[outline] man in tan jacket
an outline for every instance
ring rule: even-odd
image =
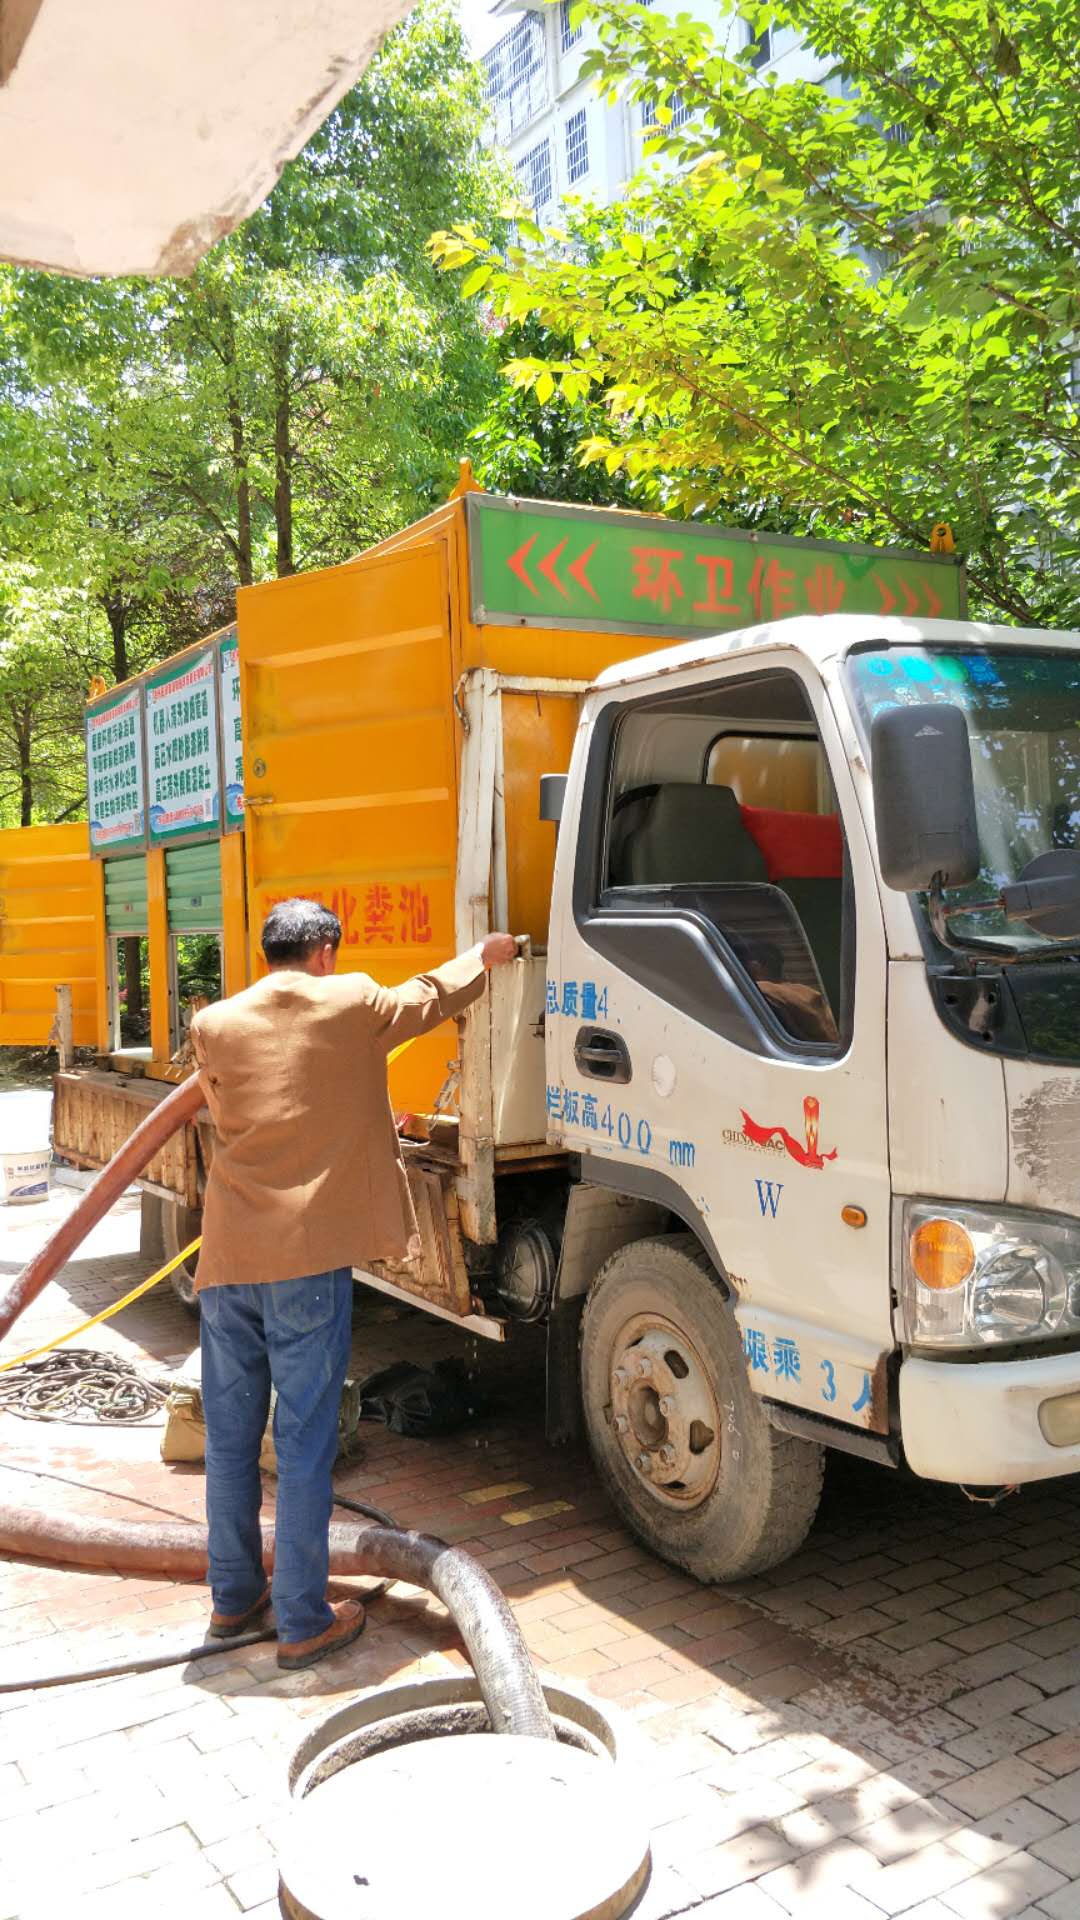
[[[201,1298],[202,1393],[207,1432],[207,1496],[213,1636],[224,1637],[250,1629],[272,1604],[261,1556],[259,1452],[273,1386],[278,1479],[273,1590],[280,1667],[306,1667],[359,1636],[365,1619],[359,1602],[327,1603],[328,1539],[340,1399],[349,1357],[353,1267],[408,1254],[417,1232],[387,1087],[386,1061],[391,1049],[462,1012],[484,989],[487,969],[515,958],[512,936],[494,933],[471,951],[391,989],[362,974],[333,975],[342,931],[336,916],[311,900],[294,899],[276,905],[263,925],[262,944],[270,972],[248,989],[199,1013],[192,1024],[192,1041],[216,1135],[196,1282]]]

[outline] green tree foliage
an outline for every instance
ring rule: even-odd
[[[616,0],[595,0],[600,49],[588,59],[601,88],[655,103],[657,165],[623,207],[579,217],[567,237],[523,228],[523,244],[505,255],[466,222],[437,237],[433,251],[445,268],[470,267],[466,288],[516,323],[530,317],[573,344],[568,352],[520,356],[509,365],[510,381],[555,409],[604,402],[608,423],[582,442],[581,459],[631,476],[659,505],[716,516],[731,500],[763,503],[798,530],[925,546],[937,521],[952,523],[981,606],[1024,624],[1071,625],[1080,620],[1080,417],[1077,406],[1080,228],[1074,169],[1079,125],[1078,0],[942,0],[787,0],[742,8],[752,28],[799,34],[830,66],[827,86],[757,74],[737,23],[722,41],[685,13],[674,19]],[[691,114],[673,125],[676,98]]]
[[[84,783],[80,761],[72,761],[71,744],[80,731],[82,677],[79,641],[85,634],[87,617],[77,595],[43,594],[31,585],[28,569],[9,565],[0,571],[0,825],[28,825],[37,817],[55,818],[80,800]]]
[[[481,151],[482,96],[451,0],[421,0],[303,152],[289,164],[265,205],[182,282],[78,282],[0,267],[0,824],[56,816],[82,793],[81,705],[91,673],[117,681],[232,619],[238,585],[338,561],[416,517],[448,492],[469,431],[497,392],[496,359],[484,327],[425,251],[432,228],[454,221],[483,222],[498,235],[497,206],[506,185],[497,161]]]
[[[583,441],[608,430],[609,421],[602,401],[581,401],[560,407],[542,406],[530,384],[502,382],[483,420],[469,436],[473,467],[479,483],[491,490],[539,499],[569,501],[581,504],[628,507],[645,502],[635,500],[635,482],[623,467],[611,475],[601,463],[583,464],[577,454]],[[503,356],[514,362],[542,363],[560,359],[574,348],[568,336],[555,336],[531,317],[504,330],[498,343]]]
[[[497,163],[480,154],[481,97],[456,16],[445,0],[427,0],[387,40],[365,75],[284,174],[262,209],[214,253],[172,300],[165,337],[196,383],[206,432],[177,478],[178,493],[199,513],[239,582],[334,562],[404,523],[445,495],[469,428],[493,392],[492,356],[485,332],[426,257],[426,240],[451,208],[457,217],[494,219],[503,184]]]

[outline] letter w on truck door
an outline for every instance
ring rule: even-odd
[[[592,696],[560,836],[547,1004],[549,1128],[582,1158],[582,1177],[669,1204],[719,1262],[733,1290],[750,1378],[759,1393],[853,1425],[888,1426],[879,1357],[890,1349],[889,1210],[885,1091],[885,953],[873,869],[846,762],[822,685],[802,654],[770,650],[768,668],[754,672],[745,660],[647,679]],[[867,1227],[856,1231],[840,1217],[845,1206],[864,1210]]]

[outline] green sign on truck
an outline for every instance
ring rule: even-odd
[[[865,613],[933,618],[964,618],[964,577],[961,563],[952,557],[674,522],[658,516],[529,502],[473,494],[467,497],[472,617],[477,624],[525,625],[649,634],[700,633],[745,627],[793,615]]]

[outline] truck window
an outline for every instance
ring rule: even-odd
[[[222,997],[223,962],[221,934],[214,932],[170,937],[171,980],[170,985],[171,1038],[174,1050],[186,1043],[194,1014],[206,1005]]]
[[[725,958],[734,958],[748,998],[768,1013],[789,1041],[836,1048],[840,1041],[845,963],[845,845],[823,748],[801,686],[793,675],[778,671],[636,706],[617,725],[611,745],[600,908],[624,914],[628,908],[690,915],[717,935]]]
[[[711,745],[706,759],[705,778],[709,784],[731,787],[741,805],[770,807],[778,810],[822,814],[835,811],[835,800],[822,747],[817,737],[775,734],[753,734],[742,729],[720,735]]]
[[[150,1028],[149,1021],[149,941],[138,934],[111,938],[109,942],[109,959],[111,994],[110,1051],[149,1051]]]
[[[150,993],[146,856],[142,853],[105,857],[103,867],[109,1020],[109,1051],[150,1056]]]

